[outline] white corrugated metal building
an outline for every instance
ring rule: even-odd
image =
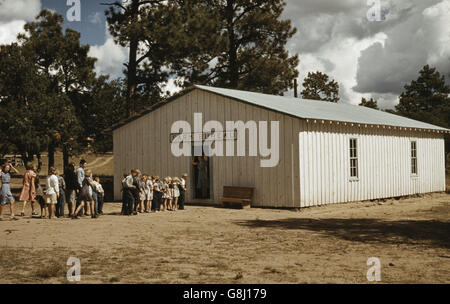
[[[190,156],[175,157],[171,151],[172,134],[171,127],[175,121],[184,120],[194,125],[194,113],[202,113],[203,122],[214,120],[225,126],[227,121],[257,121],[279,121],[279,163],[273,167],[260,167],[261,156],[249,156],[248,139],[245,156],[213,156],[209,158],[210,186],[208,193],[209,199],[218,203],[222,195],[223,186],[243,186],[256,188],[252,206],[267,207],[305,207],[333,203],[367,200],[394,197],[445,190],[445,165],[444,134],[450,130],[369,108],[345,104],[293,98],[202,86],[194,86],[132,118],[113,127],[115,174],[114,179],[115,199],[120,199],[120,181],[124,172],[128,172],[132,168],[138,168],[152,175],[169,176],[179,176],[183,173],[189,173],[187,202],[195,200],[197,195],[194,178],[194,167]]]

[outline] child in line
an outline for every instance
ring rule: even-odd
[[[39,173],[37,171],[37,175],[35,180],[36,198],[37,201],[40,206],[40,217],[42,218],[46,218],[47,216],[47,212],[43,189],[40,183]]]
[[[138,212],[140,213],[143,213],[143,209],[146,201],[146,174],[143,174],[139,180],[139,208]]]
[[[145,182],[145,213],[149,213],[150,211],[151,206],[153,198],[153,184],[152,177],[147,174],[145,174],[146,181]]]
[[[78,219],[78,212],[84,208],[85,204],[89,207],[91,215],[91,218],[95,218],[99,217],[95,214],[94,205],[95,203],[92,197],[92,191],[91,187],[93,186],[92,179],[92,173],[90,170],[86,170],[85,174],[85,178],[83,179],[82,186],[79,197],[80,203],[80,204],[75,211],[73,217],[71,218],[76,219]]]
[[[100,182],[100,178],[97,176],[96,176],[93,182],[95,188],[97,193],[97,198],[98,204],[97,208],[98,210],[98,214],[101,215],[103,214],[104,193],[104,190]]]
[[[178,202],[180,194],[179,186],[181,182],[179,178],[177,177],[176,176],[173,180],[173,209],[175,212],[178,208]]]
[[[11,192],[10,183],[11,176],[10,171],[13,170],[17,174],[20,172],[15,168],[14,168],[12,164],[6,163],[0,171],[1,179],[0,202],[0,221],[3,220],[2,213],[4,205],[9,204],[10,206],[10,214],[11,220],[18,220],[14,215],[14,204],[15,200]]]
[[[32,216],[36,215],[34,208],[34,203],[36,199],[36,190],[34,181],[36,177],[36,170],[34,165],[32,162],[28,162],[26,165],[27,170],[23,177],[23,187],[20,196],[19,201],[23,202],[22,210],[20,216],[25,216],[25,210],[27,202],[30,202],[32,210]]]
[[[49,174],[46,181],[46,185],[47,187],[45,193],[45,202],[48,209],[48,218],[51,219],[54,214],[54,210],[56,205],[57,205],[59,194],[59,184],[58,179],[56,175],[56,170],[54,167],[50,167],[49,170]]]

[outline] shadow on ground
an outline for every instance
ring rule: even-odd
[[[392,244],[430,245],[443,248],[450,248],[450,222],[433,220],[415,220],[385,221],[377,219],[348,219],[336,218],[314,219],[289,218],[278,220],[256,220],[234,221],[235,224],[252,228],[273,228],[303,230],[318,232],[331,237],[337,237],[345,240],[369,243]]]

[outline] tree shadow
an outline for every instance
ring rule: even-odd
[[[427,245],[431,245],[442,248],[450,248],[450,222],[433,220],[411,220],[387,221],[376,219],[364,219],[358,218],[354,219],[332,218],[319,219],[297,218],[288,218],[279,220],[256,220],[234,221],[235,224],[252,228],[272,228],[302,230],[314,231],[332,237],[337,237],[346,240],[366,243],[393,244]]]

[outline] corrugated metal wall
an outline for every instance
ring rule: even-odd
[[[401,130],[385,127],[361,127],[325,122],[325,123],[309,121],[306,130],[301,131],[299,136],[300,154],[300,173],[301,207],[341,202],[356,201],[392,197],[445,190],[445,162],[444,143],[442,134]],[[356,138],[358,145],[358,178],[353,180],[350,176],[350,157],[349,144],[350,138]],[[411,141],[417,141],[418,175],[411,175]]]
[[[388,130],[380,130],[322,124],[311,122],[285,115],[197,89],[196,89],[162,107],[114,131],[114,156],[115,166],[114,193],[115,199],[120,199],[120,182],[124,173],[135,167],[151,175],[170,176],[179,176],[186,172],[192,176],[191,157],[173,157],[170,148],[170,131],[172,123],[178,120],[188,121],[193,128],[193,116],[195,112],[203,112],[203,122],[210,120],[220,121],[225,128],[225,121],[280,121],[280,160],[278,166],[271,168],[260,168],[260,157],[210,157],[210,163],[212,178],[211,192],[215,201],[219,202],[222,192],[223,186],[255,186],[254,206],[279,207],[300,207],[335,201],[347,201],[370,198],[376,195],[391,196],[387,184],[380,185],[373,189],[369,188],[374,179],[367,180],[367,176],[372,174],[377,177],[380,184],[385,177],[377,169],[379,165],[400,166],[383,153],[373,153],[373,148],[368,149],[372,136],[375,148],[390,147],[388,143],[383,146],[379,144],[388,138],[399,140],[393,135],[381,140],[381,134],[385,134]],[[422,136],[421,140],[428,141],[430,145],[418,141],[419,157],[419,177],[410,183],[423,192],[440,191],[445,183],[443,140],[442,135],[415,132],[416,136]],[[360,171],[362,175],[359,182],[348,183],[347,174],[348,149],[345,145],[344,137],[359,131],[364,138],[359,152],[368,154],[360,159]],[[408,154],[394,153],[398,163],[410,162]],[[192,200],[192,190],[187,192],[188,200]],[[335,153],[330,154],[332,145],[335,145]],[[188,180],[188,190],[193,186]],[[423,159],[434,159],[432,163]],[[363,132],[374,132],[372,135]],[[371,197],[367,192],[372,192]]]

